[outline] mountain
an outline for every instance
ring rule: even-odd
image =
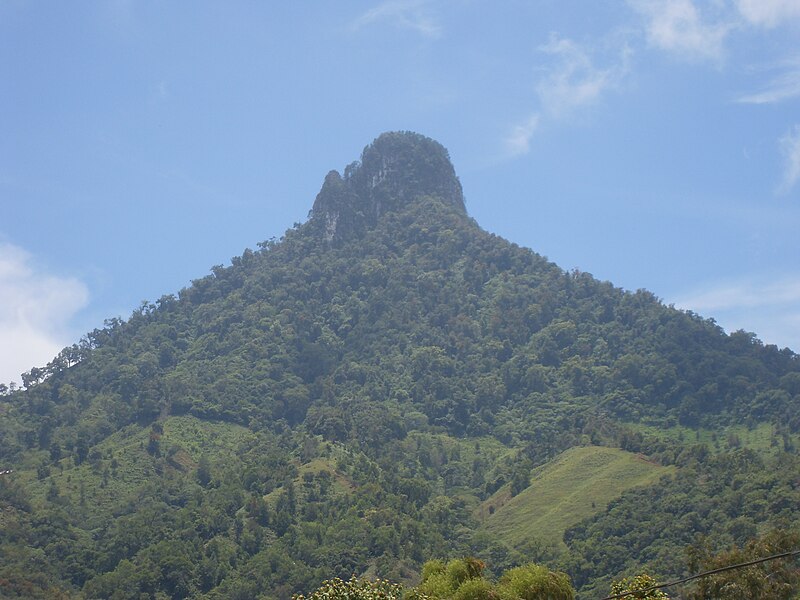
[[[702,533],[709,547],[720,548],[796,522],[800,512],[797,446],[800,423],[800,359],[789,350],[766,345],[747,332],[724,333],[713,321],[664,305],[648,291],[627,292],[579,271],[566,272],[537,254],[482,230],[467,214],[460,184],[444,147],[417,133],[381,134],[343,174],[329,172],[305,222],[243,254],[177,293],[140,306],[127,321],[113,319],[23,378],[25,387],[0,396],[0,468],[14,471],[0,476],[0,596],[51,598],[286,598],[331,577],[359,573],[412,581],[427,558],[477,554],[496,570],[533,559],[564,568],[588,598],[604,593],[611,578],[647,567],[667,576],[685,573],[684,549]],[[562,508],[540,536],[533,526],[522,537],[514,526],[540,507],[536,493],[545,491]],[[583,464],[598,459],[610,473],[588,486]],[[587,504],[575,497],[596,492]]]

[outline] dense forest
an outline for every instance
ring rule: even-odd
[[[563,270],[539,255],[482,230],[467,214],[460,184],[443,146],[415,133],[382,134],[343,174],[329,172],[307,221],[219,266],[178,293],[142,304],[127,320],[113,318],[47,363],[24,374],[22,387],[0,386],[0,470],[12,470],[0,476],[0,596],[27,598],[284,598],[310,592],[330,577],[382,577],[408,585],[419,584],[426,561],[478,555],[485,563],[488,578],[533,561],[567,574],[582,598],[602,598],[613,580],[647,571],[660,577],[683,576],[698,565],[691,557],[741,549],[775,530],[795,531],[800,513],[800,359],[791,350],[763,344],[751,332],[726,333],[711,320],[665,305],[647,290],[625,291],[583,272]],[[527,522],[546,493],[551,496],[547,527],[503,524]],[[583,486],[582,466],[599,477],[591,486]]]

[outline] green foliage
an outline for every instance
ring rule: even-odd
[[[470,579],[463,582],[455,591],[452,596],[453,600],[492,600],[498,597],[494,587],[491,583],[483,579]]]
[[[654,483],[661,477],[675,473],[674,468],[662,467],[634,454],[613,448],[588,446],[569,449],[535,471],[530,487],[513,498],[507,499],[507,490],[503,488],[483,502],[482,510],[486,517],[484,527],[488,532],[513,546],[519,547],[532,540],[539,540],[557,548],[565,548],[562,539],[565,531],[586,518],[604,510],[607,504],[629,489]],[[492,514],[488,514],[488,507],[494,507]]]
[[[423,579],[417,589],[420,594],[434,598],[451,598],[461,585],[471,577],[464,559],[455,559],[445,564],[438,560],[426,563],[423,567]]]
[[[440,574],[444,574],[446,570],[446,565],[441,559],[432,559],[424,563],[421,570],[422,582],[425,582],[431,579],[431,578]]]
[[[563,568],[572,574],[581,590],[602,588],[615,573],[636,572],[647,568],[673,576],[686,574],[686,548],[696,542],[698,536],[705,536],[709,552],[720,551],[733,545],[743,545],[771,524],[785,528],[800,519],[800,492],[795,483],[800,468],[800,460],[797,456],[763,457],[750,450],[738,450],[690,463],[678,470],[674,478],[648,487],[630,490],[609,505],[606,511],[568,530],[564,536],[571,553],[563,561]],[[687,450],[687,458],[694,454]]]
[[[669,600],[669,596],[660,589],[650,589],[659,584],[657,580],[648,574],[642,574],[632,577],[625,578],[611,584],[611,595],[629,594],[625,598],[649,600]]]
[[[347,581],[336,578],[323,582],[321,586],[308,596],[299,594],[292,596],[293,600],[401,600],[404,592],[402,586],[383,580],[372,581],[353,577]],[[419,600],[424,600],[423,596],[418,596]]]
[[[565,272],[539,255],[484,232],[465,214],[459,183],[442,146],[421,136],[396,133],[383,136],[340,176],[330,173],[308,222],[231,260],[176,294],[142,304],[127,320],[111,319],[42,368],[27,372],[24,389],[0,388],[0,469],[14,468],[0,505],[0,580],[20,595],[255,598],[258,594],[286,598],[332,577],[363,573],[413,580],[426,556],[486,555],[496,571],[544,557],[567,572],[587,592],[647,563],[665,574],[682,572],[682,550],[698,531],[709,535],[716,550],[798,517],[796,446],[800,429],[800,365],[794,353],[764,345],[745,331],[727,335],[712,321],[665,306],[647,291],[627,292],[580,272]],[[609,483],[585,474],[550,485],[550,505],[578,507],[552,515],[551,529],[519,526],[519,517],[545,497],[541,468],[567,449],[606,446],[627,457]],[[466,565],[447,565],[424,578],[439,593],[480,595],[489,589]],[[646,483],[665,470],[630,456],[633,452],[678,470],[674,479],[620,494],[631,479]],[[522,540],[488,533],[512,513]],[[488,499],[511,492],[517,495],[487,519]],[[598,490],[595,506],[568,502]],[[770,435],[754,443],[742,428]],[[684,437],[653,435],[653,430],[677,431]],[[562,556],[542,550],[561,546]]]
[[[207,455],[203,454],[200,458],[198,463],[197,474],[197,479],[199,484],[204,487],[208,485],[211,481],[211,472],[210,461]]]
[[[488,583],[481,578],[485,567],[483,561],[470,557],[460,559],[455,559],[445,563],[439,560],[432,560],[425,563],[422,569],[422,581],[416,590],[417,594],[434,598],[462,598],[466,600],[470,598],[482,598],[482,590],[488,590]]]
[[[502,575],[496,585],[483,578],[484,562],[473,558],[453,560],[445,564],[438,560],[430,561],[423,566],[423,580],[411,596],[420,595],[438,599],[463,600],[574,600],[575,592],[567,575],[563,573],[552,571],[541,565],[531,564],[510,569]]]
[[[500,597],[506,600],[574,600],[575,592],[571,584],[570,578],[564,573],[551,571],[544,566],[532,564],[511,569],[502,575],[497,586]]]
[[[796,597],[800,590],[800,568],[797,564],[797,559],[789,557],[714,574],[698,580],[687,596],[693,600],[753,600],[767,598],[778,600],[788,600]],[[771,532],[763,537],[751,540],[739,547],[713,554],[704,543],[692,548],[690,555],[692,568],[705,571],[748,562],[796,550],[800,545],[800,535],[797,531],[784,530]]]

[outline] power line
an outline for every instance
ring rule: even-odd
[[[644,593],[658,589],[677,585],[697,579],[719,573],[737,569],[769,561],[792,556],[800,555],[800,549],[746,562],[727,566],[707,571],[678,580],[653,586],[640,590],[630,591],[605,597],[601,600],[613,600],[630,596],[635,594]]]

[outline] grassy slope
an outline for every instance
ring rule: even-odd
[[[27,481],[34,498],[41,499],[46,493],[51,481],[55,482],[61,495],[70,497],[73,503],[86,506],[93,519],[102,519],[125,499],[135,500],[137,491],[157,476],[152,458],[147,453],[146,449],[151,429],[132,425],[113,434],[97,446],[103,458],[94,462],[89,460],[77,466],[70,457],[59,462],[61,468],[52,467],[50,476],[38,482],[34,471],[21,472],[20,477]],[[192,477],[201,454],[208,453],[214,465],[236,460],[236,453],[241,444],[252,438],[253,434],[243,427],[227,423],[204,421],[191,416],[174,416],[162,421],[163,433],[160,439],[161,452],[166,455],[173,448],[168,465],[176,477]],[[112,467],[112,456],[117,466]]]
[[[533,472],[530,486],[512,499],[507,485],[481,505],[480,514],[485,520],[484,527],[487,532],[514,546],[518,546],[532,538],[561,549],[566,549],[562,538],[565,530],[583,519],[604,509],[608,503],[629,488],[653,483],[662,476],[674,472],[674,468],[658,466],[632,453],[612,448],[590,446],[571,448]],[[496,508],[494,514],[489,515],[490,507]]]

